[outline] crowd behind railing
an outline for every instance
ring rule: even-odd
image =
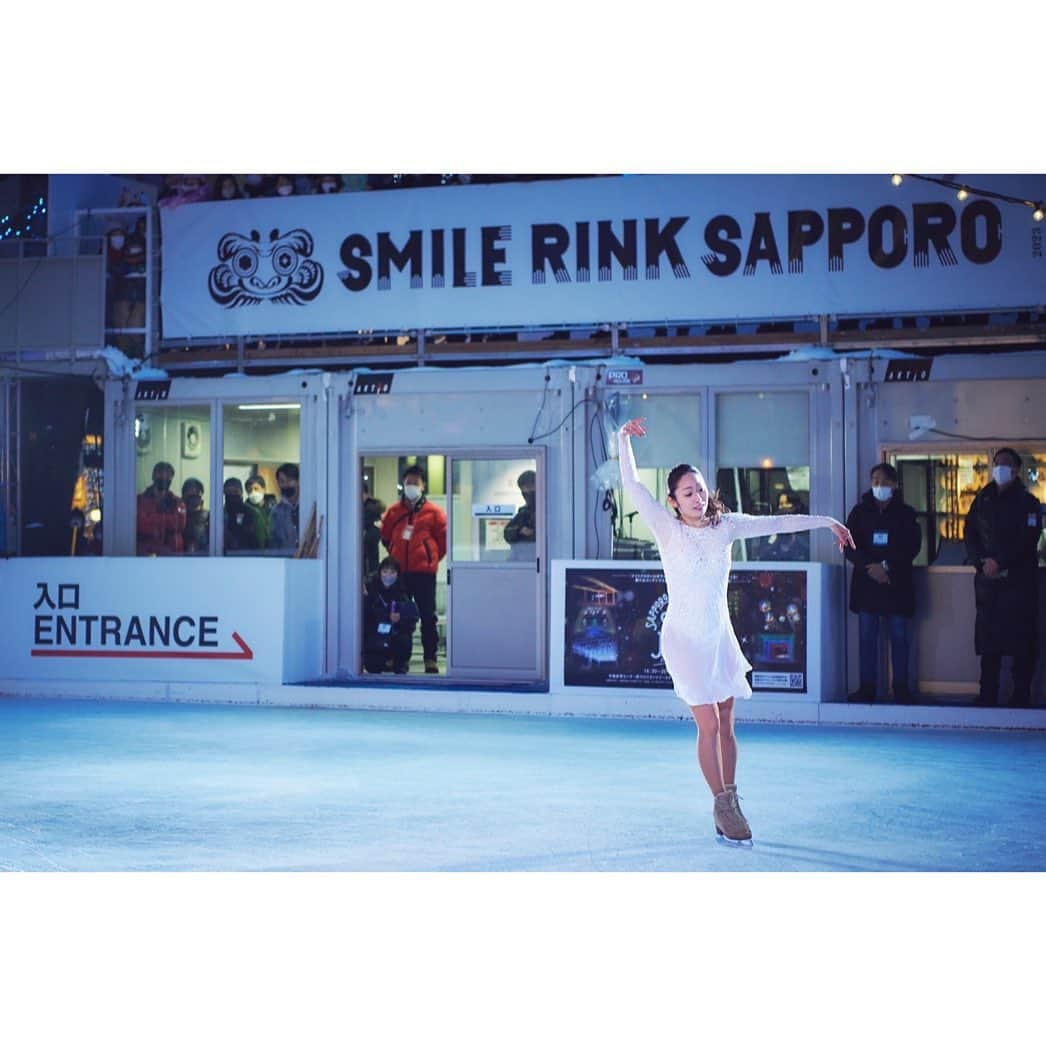
[[[186,203],[384,190],[519,182],[594,176],[575,174],[402,174],[197,174],[139,175],[138,180],[155,183],[159,189],[158,207],[176,207]],[[142,202],[129,194],[128,203]]]

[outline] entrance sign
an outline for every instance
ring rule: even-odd
[[[104,559],[45,558],[0,560],[0,585],[6,596],[0,615],[0,676],[16,679],[254,683],[299,682],[317,678],[323,670],[318,561],[260,559],[247,564],[241,559],[111,557]]]
[[[1046,277],[1046,261],[1028,210],[973,196],[964,204],[936,185],[910,180],[895,188],[886,175],[782,176],[656,175],[354,193],[191,204],[163,211],[163,323],[166,338],[622,322],[664,325],[671,322],[1038,307]],[[977,177],[978,186],[1034,199],[1046,198],[1046,175]]]

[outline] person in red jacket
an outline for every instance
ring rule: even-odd
[[[158,555],[181,555],[184,551],[184,532],[187,522],[187,511],[184,501],[170,490],[175,471],[169,462],[160,461],[153,467],[152,484],[137,497],[137,552],[139,556]]]
[[[420,612],[421,633],[426,673],[438,673],[437,657],[436,572],[447,551],[447,518],[444,510],[425,498],[425,473],[419,465],[408,466],[402,477],[402,497],[384,513],[381,526],[381,540],[388,553],[403,566],[401,579],[407,591],[414,600]]]

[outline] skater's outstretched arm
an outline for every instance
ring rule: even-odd
[[[664,546],[678,530],[675,519],[669,511],[655,499],[639,479],[630,440],[632,436],[644,436],[646,431],[642,419],[632,419],[624,424],[618,432],[619,462],[623,486],[627,490],[641,517],[653,533],[659,545]]]
[[[832,517],[791,514],[776,516],[754,516],[741,513],[728,513],[721,517],[730,530],[732,539],[761,537],[782,533],[790,533],[826,527],[831,529],[842,551],[847,547],[855,548],[852,536],[848,528]]]

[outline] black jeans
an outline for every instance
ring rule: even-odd
[[[437,655],[438,637],[436,607],[436,575],[426,573],[404,573],[402,577],[406,588],[416,604],[420,614],[420,627],[424,660],[435,661]]]
[[[1029,705],[1031,684],[1037,657],[1034,652],[1013,656],[1013,689],[1012,704],[1017,705]],[[983,654],[981,658],[980,703],[996,704],[998,700],[1002,658],[1002,654]]]

